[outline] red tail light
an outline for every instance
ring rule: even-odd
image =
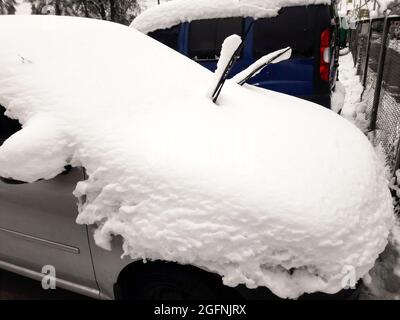
[[[327,81],[329,80],[330,68],[329,54],[330,52],[331,32],[331,28],[327,28],[321,33],[320,44],[320,76],[322,80]]]

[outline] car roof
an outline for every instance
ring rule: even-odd
[[[278,15],[279,11],[282,7],[301,6],[324,4],[331,4],[332,0],[240,0],[242,1],[234,0],[174,0],[151,8],[145,11],[133,20],[130,26],[146,34],[156,30],[169,28],[184,22],[189,22],[194,20],[220,18],[237,17],[268,18]]]

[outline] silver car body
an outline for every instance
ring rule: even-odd
[[[114,286],[120,273],[132,260],[127,258],[121,259],[122,252],[119,238],[115,238],[112,251],[103,250],[95,245],[92,235],[93,230],[89,227],[77,224],[75,220],[77,215],[77,200],[72,194],[77,182],[84,179],[84,169],[77,168],[48,181],[41,181],[31,184],[11,184],[0,181],[0,267],[9,271],[38,280],[42,279],[45,275],[42,271],[44,266],[54,266],[56,273],[56,286],[95,298],[108,299],[114,299]]]

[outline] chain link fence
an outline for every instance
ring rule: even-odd
[[[366,112],[372,139],[374,144],[382,147],[386,157],[386,164],[392,176],[400,166],[399,146],[400,138],[400,17],[386,17],[381,19],[363,20],[357,24],[357,28],[351,31],[350,38],[350,48],[360,80],[364,87],[362,98],[366,105]]]
[[[397,160],[397,149],[399,148],[400,126],[400,51],[398,46],[400,42],[397,38],[396,31],[399,21],[388,21],[388,35],[385,43],[386,51],[384,58],[384,67],[382,73],[381,91],[378,100],[376,124],[376,139],[383,147],[386,155],[387,165],[393,172],[398,169]]]

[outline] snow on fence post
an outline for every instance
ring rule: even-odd
[[[369,128],[369,131],[376,131],[376,125],[378,109],[380,99],[380,95],[382,84],[384,65],[386,54],[389,25],[388,16],[385,12],[384,27],[381,46],[378,63],[378,67],[376,85],[377,83],[375,90],[371,116]]]

